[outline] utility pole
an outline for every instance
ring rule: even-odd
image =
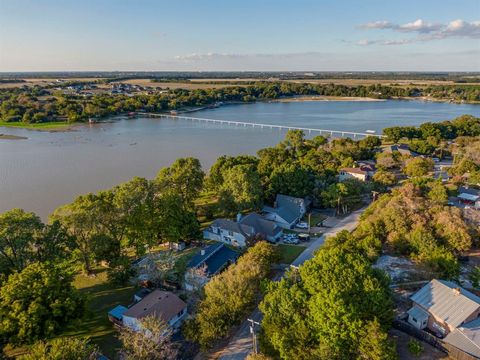
[[[251,323],[250,328],[250,333],[252,334],[253,344],[253,351],[256,355],[258,352],[257,338],[256,336],[255,329],[255,325],[260,325],[260,323],[251,319],[246,319]]]

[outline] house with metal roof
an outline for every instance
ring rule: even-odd
[[[480,297],[464,289],[455,283],[449,281],[434,279],[423,287],[411,297],[414,306],[408,311],[408,322],[419,329],[423,329],[427,328],[441,337],[444,337],[458,328],[478,318],[480,314]]]
[[[472,205],[478,208],[480,208],[480,190],[468,187],[459,187],[458,192],[458,196],[457,196],[459,200],[466,204]]]
[[[273,207],[264,206],[263,211],[265,214],[265,219],[275,222],[279,227],[290,229],[294,227],[306,213],[310,204],[310,200],[285,195],[277,194],[275,202]]]
[[[459,349],[477,358],[480,358],[480,319],[476,319],[465,324],[459,327],[448,334],[443,340],[444,342],[454,346]]]
[[[216,243],[211,245],[210,245],[191,258],[187,265],[187,270],[185,274],[184,283],[185,289],[190,291],[195,290],[205,285],[211,277],[217,274],[224,269],[237,260],[239,256],[239,253],[229,248],[222,243]]]

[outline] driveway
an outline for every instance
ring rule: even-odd
[[[315,252],[324,242],[327,237],[335,236],[339,232],[345,230],[351,231],[354,230],[358,223],[360,216],[366,208],[362,208],[352,213],[344,218],[339,220],[336,225],[325,232],[320,237],[316,239],[293,261],[292,266],[297,267],[301,265],[306,261],[312,258]]]
[[[209,357],[212,359],[229,360],[244,360],[253,348],[252,334],[250,332],[250,323],[246,320],[245,320],[235,335],[231,339],[226,347]],[[343,230],[353,231],[358,223],[360,216],[366,208],[362,208],[354,212],[342,219],[339,219],[337,223],[320,237],[313,240],[305,250],[297,257],[292,264],[292,266],[299,266],[313,257],[314,253],[324,242],[327,237],[332,236]],[[258,308],[248,317],[251,319],[260,322],[262,318],[262,315]],[[279,275],[273,280],[278,280],[283,276]]]

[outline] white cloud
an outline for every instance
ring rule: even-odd
[[[305,57],[319,55],[324,54],[319,52],[310,52],[288,53],[248,53],[244,54],[232,53],[221,53],[210,52],[206,53],[193,53],[185,55],[180,55],[174,56],[174,60],[179,61],[187,62],[204,61],[210,61],[222,59],[274,59],[283,59],[290,58]]]
[[[418,19],[413,22],[408,23],[395,27],[398,31],[407,32],[411,32],[428,33],[440,30],[442,29],[443,25],[438,23],[430,23],[425,21],[421,19]]]
[[[454,36],[458,36],[476,38],[480,38],[480,21],[468,22],[459,19],[450,22],[447,27],[443,32],[445,35]]]
[[[480,21],[469,22],[459,19],[445,24],[428,22],[421,19],[418,19],[412,22],[404,24],[397,24],[391,23],[385,20],[372,22],[358,26],[363,29],[378,29],[383,30],[388,29],[396,32],[411,33],[415,33],[419,34],[416,38],[384,40],[378,40],[362,39],[356,43],[361,46],[378,44],[383,45],[399,45],[435,40],[439,40],[449,38],[463,38],[480,39]]]
[[[391,29],[397,26],[385,20],[381,20],[381,21],[370,22],[365,24],[360,25],[359,27],[365,29]]]

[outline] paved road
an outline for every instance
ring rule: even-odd
[[[253,343],[252,336],[250,332],[250,324],[246,319],[237,332],[232,338],[227,346],[222,350],[214,354],[213,358],[221,360],[244,360],[252,350]],[[338,220],[337,224],[332,227],[320,237],[315,240],[297,257],[292,264],[294,266],[299,266],[309,259],[313,257],[314,252],[324,243],[326,237],[333,236],[337,233],[343,230],[353,231],[358,223],[360,216],[365,209],[363,208],[354,212],[345,218]],[[249,317],[249,318],[259,322],[262,318],[262,314],[257,308]],[[279,280],[280,276],[278,276],[275,280]]]
[[[306,261],[312,258],[315,252],[324,242],[326,238],[335,235],[342,230],[346,230],[350,231],[354,230],[358,223],[360,216],[366,208],[362,208],[352,213],[346,217],[338,221],[336,225],[335,225],[327,231],[323,233],[320,237],[315,240],[293,261],[292,265],[297,267],[301,265]]]

